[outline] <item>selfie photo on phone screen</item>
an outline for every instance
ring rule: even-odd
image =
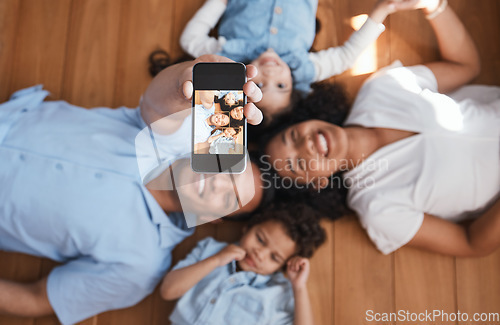
[[[194,150],[196,154],[243,154],[244,146],[244,138],[243,91],[233,90],[224,90],[212,91],[202,90],[195,92],[195,107],[194,105],[195,123],[194,133],[195,143]],[[202,101],[202,98],[211,100],[207,100]]]

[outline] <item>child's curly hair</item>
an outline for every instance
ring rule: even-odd
[[[325,242],[326,236],[324,229],[320,226],[318,217],[314,210],[304,204],[299,204],[283,202],[279,204],[274,204],[254,215],[250,218],[247,224],[248,230],[256,225],[269,221],[279,222],[283,226],[288,236],[296,243],[296,255],[301,257],[310,258],[318,247]]]

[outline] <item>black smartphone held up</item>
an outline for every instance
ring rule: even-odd
[[[246,81],[246,67],[243,63],[224,62],[218,63],[197,63],[193,68],[193,83],[194,89],[192,115],[192,143],[191,164],[193,171],[200,173],[241,173],[246,169],[247,141],[247,123],[243,113],[243,108],[246,103],[246,96],[243,91],[243,86]]]

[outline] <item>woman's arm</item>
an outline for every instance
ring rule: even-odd
[[[445,10],[429,21],[435,33],[442,58],[441,61],[426,64],[433,72],[436,77],[438,85],[438,90],[443,93],[449,92],[467,83],[476,77],[480,71],[480,58],[476,47],[470,35],[460,20],[452,9],[447,5]],[[430,9],[424,8],[424,13],[432,12],[434,9]],[[435,1],[429,1],[432,8],[436,6]]]
[[[160,293],[163,299],[168,300],[178,299],[216,268],[225,265],[234,260],[240,260],[245,257],[246,253],[242,248],[232,244],[230,244],[218,253],[199,262],[186,267],[170,271],[165,276],[160,288]]]
[[[315,81],[319,81],[324,80],[332,76],[337,75],[352,67],[359,56],[369,45],[376,41],[379,36],[385,29],[383,22],[389,14],[402,10],[415,9],[409,7],[405,2],[390,0],[379,0],[374,7],[367,20],[359,30],[355,31],[343,45],[316,52],[310,53],[309,56],[315,67]]]
[[[407,245],[412,247],[416,247],[443,254],[463,257],[482,256],[490,254],[500,246],[500,199],[498,199],[492,207],[487,210],[484,214],[474,221],[468,226],[457,224],[429,215],[425,214],[423,222],[419,230],[411,241]]]
[[[197,57],[206,54],[214,54],[221,51],[224,42],[223,38],[218,39],[209,36],[209,32],[216,24],[225,11],[227,4],[227,0],[207,0],[188,23],[180,37],[180,43],[182,48],[189,54],[194,57]]]

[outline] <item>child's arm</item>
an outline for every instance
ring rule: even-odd
[[[399,6],[394,0],[379,0],[365,23],[359,30],[354,32],[351,36],[342,46],[332,47],[328,49],[317,52],[310,53],[309,56],[315,67],[315,82],[327,79],[332,76],[340,74],[353,66],[358,57],[368,46],[374,42],[385,29],[382,23],[388,15],[399,10]]]
[[[186,267],[170,271],[165,276],[160,288],[160,293],[163,299],[168,300],[178,299],[216,268],[227,264],[233,260],[240,260],[245,257],[246,253],[242,248],[232,244],[230,244],[218,253],[199,262]]]
[[[214,54],[220,51],[225,41],[224,37],[217,39],[208,35],[210,31],[216,24],[225,11],[227,4],[227,0],[207,0],[188,23],[185,28],[180,38],[180,42],[182,49],[195,58],[205,54]]]
[[[310,325],[314,324],[314,319],[307,289],[307,280],[309,275],[310,267],[309,260],[301,257],[294,257],[287,262],[287,274],[290,281],[291,281],[294,294],[295,305],[294,320],[294,325]]]

